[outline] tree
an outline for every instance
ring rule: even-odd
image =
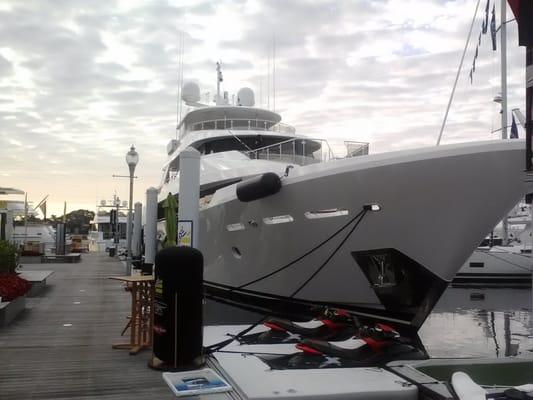
[[[93,211],[87,210],[79,209],[66,214],[66,224],[65,222],[67,232],[74,234],[88,234],[90,227],[90,221],[94,219],[95,214]],[[57,225],[57,222],[62,222],[62,217],[57,217],[55,221]]]

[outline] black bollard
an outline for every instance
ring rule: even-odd
[[[158,252],[155,258],[155,276],[156,282],[154,311],[153,353],[158,360],[153,359],[149,364],[153,368],[168,370],[185,370],[196,369],[204,364],[203,351],[203,322],[202,313],[203,291],[203,257],[201,252],[194,248],[182,246],[165,248]]]

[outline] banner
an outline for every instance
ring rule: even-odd
[[[193,247],[192,239],[193,231],[193,222],[190,220],[178,220],[177,239],[177,246],[184,246]]]

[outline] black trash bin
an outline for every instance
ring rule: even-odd
[[[156,285],[155,290],[154,313],[153,354],[164,364],[154,365],[154,359],[150,366],[161,369],[172,370],[188,370],[197,368],[204,365],[202,328],[203,322],[203,257],[201,252],[191,247],[181,246],[162,249],[155,257],[155,273]]]
[[[114,257],[115,255],[115,251],[117,250],[113,247],[110,247],[109,250],[109,255],[110,257]]]

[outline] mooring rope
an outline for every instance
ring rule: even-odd
[[[358,220],[339,244],[330,255],[305,282],[298,287],[288,298],[291,299],[315,278],[323,269],[353,233],[360,223],[366,214],[368,210],[365,208],[360,212],[339,230],[323,242],[309,251],[304,256],[309,254],[338,234],[358,218]],[[245,335],[267,319],[269,315],[264,315],[257,321],[245,329],[230,338],[203,348],[206,354],[210,354],[219,351],[231,343]],[[283,269],[287,268],[303,257],[299,257],[299,258],[274,272],[275,273],[279,272]],[[257,282],[268,277],[274,275],[271,272],[270,274],[254,281]]]

